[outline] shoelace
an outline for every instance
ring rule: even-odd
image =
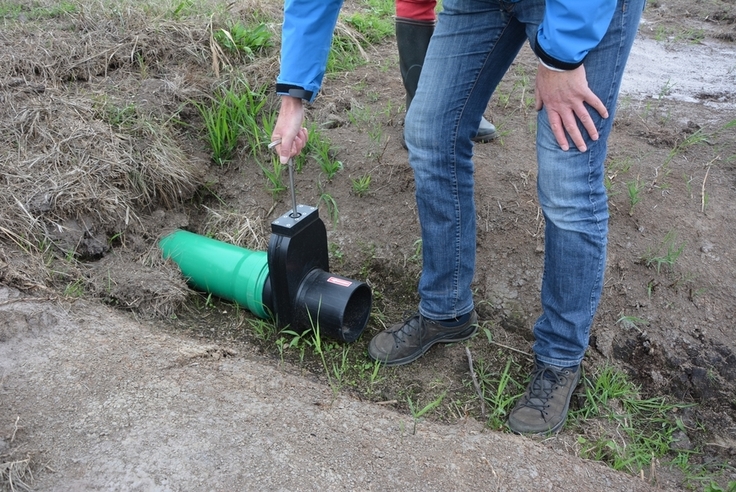
[[[529,395],[525,397],[524,406],[531,408],[538,411],[544,415],[546,407],[548,408],[548,401],[552,398],[552,394],[556,386],[565,386],[568,380],[565,369],[561,371],[546,365],[537,368],[532,377],[532,381],[530,385]]]
[[[398,330],[391,332],[396,346],[398,349],[399,344],[406,340],[401,335],[409,335],[409,333],[404,331],[406,327],[411,327],[413,321],[416,316],[416,322],[421,323],[421,317],[416,313],[409,316],[405,317],[405,321]]]

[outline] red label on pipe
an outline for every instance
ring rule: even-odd
[[[334,277],[330,277],[325,281],[344,287],[349,287],[352,283],[353,282],[347,280]]]

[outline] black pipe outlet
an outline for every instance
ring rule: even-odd
[[[372,303],[371,290],[366,283],[329,273],[328,247],[326,229],[318,214],[318,209],[304,205],[298,205],[296,212],[292,210],[273,221],[271,225],[272,233],[268,248],[269,281],[264,286],[263,298],[271,300],[271,308],[278,326],[282,328],[289,327],[299,334],[311,329],[318,329],[319,333],[346,342],[356,341],[367,324]]]

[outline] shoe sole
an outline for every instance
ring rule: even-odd
[[[476,135],[475,137],[471,138],[472,141],[478,143],[487,143],[497,138],[498,135],[496,131],[486,135],[480,136]]]
[[[460,342],[469,339],[477,332],[478,326],[477,322],[470,326],[467,330],[456,335],[451,338],[442,338],[432,341],[424,347],[422,351],[407,357],[387,362],[374,358],[369,352],[369,356],[375,360],[386,366],[395,366],[408,364],[420,358],[433,346],[439,343],[444,343],[444,344]]]

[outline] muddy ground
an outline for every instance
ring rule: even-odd
[[[471,383],[465,347],[492,381],[508,365],[520,384],[530,365],[531,327],[539,312],[538,296],[542,270],[543,220],[536,200],[533,96],[535,60],[525,48],[490,102],[485,116],[499,128],[499,139],[475,147],[478,241],[476,299],[483,330],[467,344],[437,347],[411,366],[382,370],[373,382],[366,348],[371,336],[416,307],[418,227],[412,173],[400,144],[404,102],[393,39],[365,49],[367,63],[348,73],[330,76],[307,118],[330,143],[342,169],[330,180],[314,159],[308,159],[296,178],[297,202],[319,207],[327,227],[332,272],[367,282],[373,290],[373,313],[361,338],[347,347],[333,342],[328,348],[337,362],[343,353],[350,369],[338,385],[310,348],[284,346],[291,338],[257,330],[253,316],[230,303],[188,290],[175,265],[161,261],[156,241],[178,227],[253,249],[265,249],[271,221],[290,208],[289,192],[271,193],[261,166],[271,166],[267,152],[254,154],[243,143],[234,158],[222,166],[212,162],[194,101],[203,102],[238,66],[251,83],[274,80],[276,59],[226,59],[211,49],[208,23],[252,16],[253,9],[277,15],[269,2],[250,2],[208,19],[162,17],[150,24],[139,12],[122,9],[116,19],[89,8],[36,18],[9,13],[0,32],[3,116],[2,176],[7,187],[0,226],[0,281],[30,301],[5,301],[0,342],[5,350],[43,351],[32,339],[57,340],[62,318],[103,345],[112,328],[96,331],[94,316],[143,322],[130,336],[169,340],[170,351],[185,346],[218,347],[206,366],[212,369],[231,357],[240,369],[254,361],[270,379],[273,368],[339,395],[340,400],[398,412],[393,425],[411,421],[410,401],[423,406],[446,394],[430,418],[439,437],[469,419],[485,424],[486,435],[507,437],[497,422],[486,418]],[[626,372],[645,397],[666,395],[671,401],[696,405],[680,410],[681,446],[694,452],[693,461],[725,468],[727,482],[736,450],[736,342],[733,314],[736,303],[735,230],[731,223],[736,211],[736,5],[733,1],[691,2],[675,0],[649,3],[624,83],[607,163],[611,213],[607,278],[584,369],[591,374],[610,364]],[[35,356],[26,360],[8,356],[2,360],[0,453],[7,460],[33,455],[37,479],[50,490],[69,477],[54,464],[70,463],[59,454],[90,453],[90,441],[62,431],[79,407],[99,421],[84,393],[43,386],[49,397],[29,400]],[[577,422],[537,447],[580,456],[580,436],[595,437],[596,430]],[[660,488],[694,486],[662,459],[641,474]],[[183,385],[205,377],[237,399],[243,381],[189,367],[175,378]],[[126,439],[126,454],[106,470],[112,477],[129,468],[139,437],[118,426],[104,440]],[[132,382],[119,363],[129,357],[122,348],[114,358],[95,357],[101,375]],[[297,382],[272,389],[308,406],[314,399],[332,409],[329,396],[314,397]],[[107,316],[101,307],[70,308],[78,298],[106,303],[121,313]],[[149,489],[189,490],[183,471],[175,483],[150,485]],[[97,380],[94,370],[68,376],[77,387]],[[68,361],[84,357],[89,344],[63,349]],[[364,483],[336,480],[330,489],[371,488]],[[366,175],[372,178],[367,193],[357,194],[353,182]],[[142,114],[160,126],[126,125],[126,118],[143,119]],[[41,378],[54,374],[54,364],[39,361]],[[98,188],[76,186],[99,171]],[[99,482],[81,482],[112,490],[102,466]],[[166,408],[173,412],[188,408],[187,402],[170,400]],[[140,366],[153,382],[162,367]],[[56,169],[63,178],[53,182],[39,170]],[[222,484],[241,484],[248,477],[239,476]],[[530,453],[526,458],[542,462],[544,454]],[[217,419],[217,436],[228,419]],[[239,447],[235,438],[221,452]],[[578,476],[572,467],[559,473]]]

